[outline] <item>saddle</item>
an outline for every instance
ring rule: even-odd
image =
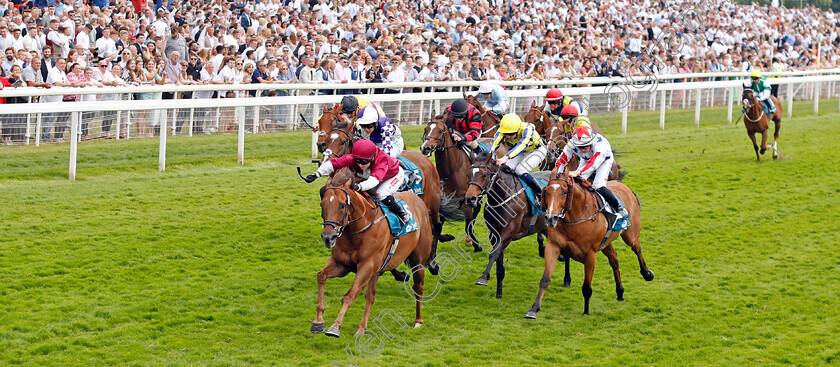
[[[611,231],[623,230],[629,226],[629,222],[628,218],[623,218],[618,221],[618,208],[614,208],[610,205],[608,203],[600,193],[592,189],[591,183],[587,180],[583,180],[577,177],[576,180],[580,185],[591,192],[596,199],[598,210],[604,214],[608,222],[608,227],[607,238]],[[615,195],[620,205],[625,206],[618,195]]]

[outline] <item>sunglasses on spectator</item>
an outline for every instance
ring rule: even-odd
[[[355,163],[359,165],[365,165],[370,164],[371,160],[367,159],[362,159],[356,158],[355,160],[354,158]]]
[[[236,63],[237,66],[241,66],[244,64],[242,63]]]

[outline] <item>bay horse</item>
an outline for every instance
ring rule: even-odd
[[[356,273],[352,286],[342,299],[340,311],[336,320],[326,332],[328,336],[339,337],[345,314],[356,298],[367,286],[365,310],[356,335],[360,335],[366,330],[376,291],[376,284],[382,271],[394,269],[405,261],[412,267],[413,282],[416,304],[415,328],[422,325],[421,307],[425,274],[424,267],[431,256],[433,235],[426,206],[416,194],[405,192],[396,193],[396,197],[406,202],[418,225],[418,229],[400,237],[398,246],[387,264],[385,262],[391,248],[394,238],[379,206],[352,189],[356,175],[349,168],[343,168],[334,174],[321,191],[321,214],[323,221],[322,239],[326,247],[332,250],[326,266],[317,273],[318,289],[318,298],[315,318],[309,331],[320,334],[326,328],[323,316],[325,309],[324,295],[326,279],[337,277],[342,277],[351,272]]]
[[[436,276],[438,267],[433,261],[436,256],[437,244],[439,240],[448,241],[455,238],[450,235],[441,235],[444,220],[440,214],[441,202],[441,186],[440,177],[434,165],[429,158],[417,152],[404,150],[401,155],[419,167],[423,178],[422,188],[424,193],[420,195],[428,210],[429,219],[433,229],[434,237],[431,263],[427,264],[431,272]],[[328,124],[333,127],[325,136],[322,163],[351,153],[355,138],[354,131],[347,132],[347,126],[353,127],[353,123],[345,116],[326,111],[324,117],[329,116],[333,120]],[[395,279],[401,280],[403,273],[394,272]]]
[[[477,108],[482,117],[482,127],[481,138],[490,138],[494,137],[497,129],[498,129],[500,122],[499,118],[494,114],[484,108],[478,100],[478,96],[469,96],[464,92],[462,92],[463,98],[471,105]]]
[[[535,319],[540,308],[545,291],[549,285],[555,267],[557,256],[561,254],[584,264],[584,282],[582,286],[584,301],[584,314],[589,314],[589,303],[592,292],[591,282],[593,277],[597,252],[601,251],[608,259],[614,273],[618,301],[623,301],[624,288],[621,282],[618,259],[612,243],[620,234],[625,243],[629,245],[637,256],[643,278],[647,281],[654,280],[654,273],[649,270],[642,255],[639,236],[641,227],[640,204],[634,192],[620,181],[608,181],[607,186],[624,204],[629,214],[630,225],[624,230],[607,232],[608,222],[605,215],[598,208],[597,200],[592,192],[583,187],[589,182],[570,178],[566,172],[559,172],[555,169],[548,184],[542,193],[542,204],[548,228],[548,242],[545,252],[545,269],[539,284],[539,290],[532,308],[525,314],[525,318]]]
[[[752,89],[745,87],[742,94],[742,99],[744,114],[744,124],[747,130],[747,133],[753,143],[756,154],[757,161],[761,162],[760,154],[764,154],[766,150],[771,148],[767,143],[767,131],[769,127],[769,122],[772,118],[775,126],[774,137],[774,142],[772,146],[773,153],[772,155],[773,159],[778,159],[777,145],[783,110],[780,101],[774,96],[770,96],[772,103],[776,105],[776,110],[775,114],[768,116],[762,103],[757,97]],[[756,143],[755,133],[761,133],[762,137],[761,146]]]
[[[506,166],[498,167],[495,163],[495,155],[486,153],[476,159],[472,166],[472,175],[466,195],[466,202],[477,211],[484,195],[488,195],[484,207],[484,220],[488,230],[492,248],[486,268],[475,284],[486,286],[490,275],[490,271],[495,262],[497,279],[496,298],[502,298],[503,282],[505,276],[504,251],[511,242],[538,233],[538,243],[542,244],[546,228],[545,220],[542,215],[531,216],[531,208],[524,187],[513,170]],[[554,254],[555,262],[560,254]],[[545,253],[546,258],[551,255]]]
[[[442,196],[449,202],[455,201],[459,210],[464,214],[465,228],[468,244],[472,245],[475,252],[480,252],[481,248],[472,231],[472,222],[478,212],[466,204],[464,200],[470,179],[469,170],[472,164],[472,159],[464,146],[455,142],[452,137],[453,130],[447,122],[450,117],[448,113],[438,116],[432,111],[431,121],[427,125],[424,132],[423,143],[420,149],[422,154],[430,157],[433,152],[435,156],[435,165],[438,175],[441,179]],[[481,138],[481,142],[489,146],[491,139]],[[503,153],[508,152],[505,147],[498,150]]]
[[[541,106],[537,106],[535,102],[532,101],[532,105],[530,106],[529,110],[523,117],[523,121],[533,124],[537,133],[542,137],[546,137],[547,126],[550,122],[554,120],[545,111],[546,103],[544,102]]]

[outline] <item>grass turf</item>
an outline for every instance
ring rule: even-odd
[[[236,135],[169,138],[166,174],[157,172],[157,139],[80,144],[77,182],[66,181],[68,145],[0,148],[0,187],[6,197],[0,223],[0,365],[325,365],[334,360],[349,364],[344,348],[349,346],[358,365],[782,365],[835,365],[840,363],[840,321],[834,308],[839,295],[837,214],[840,210],[838,119],[835,101],[824,101],[816,118],[809,102],[797,103],[793,119],[785,119],[779,142],[783,160],[757,163],[743,125],[726,126],[722,108],[704,109],[700,130],[693,127],[693,110],[670,110],[665,132],[658,129],[658,112],[632,112],[627,135],[619,135],[619,121],[601,124],[629,175],[624,180],[641,198],[643,219],[642,246],[647,263],[657,276],[650,284],[641,278],[633,252],[617,240],[616,247],[623,269],[626,302],[616,302],[611,271],[605,258],[598,254],[590,316],[582,316],[582,264],[572,263],[572,289],[560,288],[562,275],[555,274],[537,321],[522,319],[534,299],[543,267],[533,236],[508,247],[504,299],[496,300],[494,288],[472,285],[486,263],[486,253],[475,254],[448,283],[427,274],[426,292],[441,284],[439,296],[424,305],[424,327],[411,330],[415,303],[389,275],[380,281],[372,315],[391,308],[410,325],[404,329],[387,322],[394,339],[384,339],[376,356],[362,356],[353,339],[365,301],[360,296],[348,313],[340,340],[308,333],[316,302],[316,274],[329,254],[320,241],[320,209],[317,203],[317,184],[306,185],[296,176],[295,165],[310,171],[308,132],[247,135],[245,167],[236,167]],[[334,319],[354,274],[326,283],[327,327]],[[416,149],[423,131],[418,127],[404,127],[407,145]],[[446,224],[446,232],[459,233],[463,224]],[[452,244],[442,244],[439,251],[455,254]]]

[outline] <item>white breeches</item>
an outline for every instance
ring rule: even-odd
[[[506,163],[507,166],[514,169],[517,174],[520,175],[531,171],[542,163],[547,153],[547,148],[543,146],[528,153],[523,153],[513,158],[510,158]]]
[[[613,164],[614,158],[610,156],[610,158],[606,160],[598,167],[594,171],[590,171],[587,173],[580,176],[584,179],[588,179],[594,174],[595,176],[592,185],[592,189],[598,189],[605,186]],[[581,159],[578,168],[579,169],[583,168],[587,162],[582,160]]]
[[[394,195],[403,184],[404,179],[405,175],[404,170],[400,166],[398,174],[394,177],[387,179],[383,182],[378,185],[375,189],[375,194],[378,200],[381,200],[389,196]]]

